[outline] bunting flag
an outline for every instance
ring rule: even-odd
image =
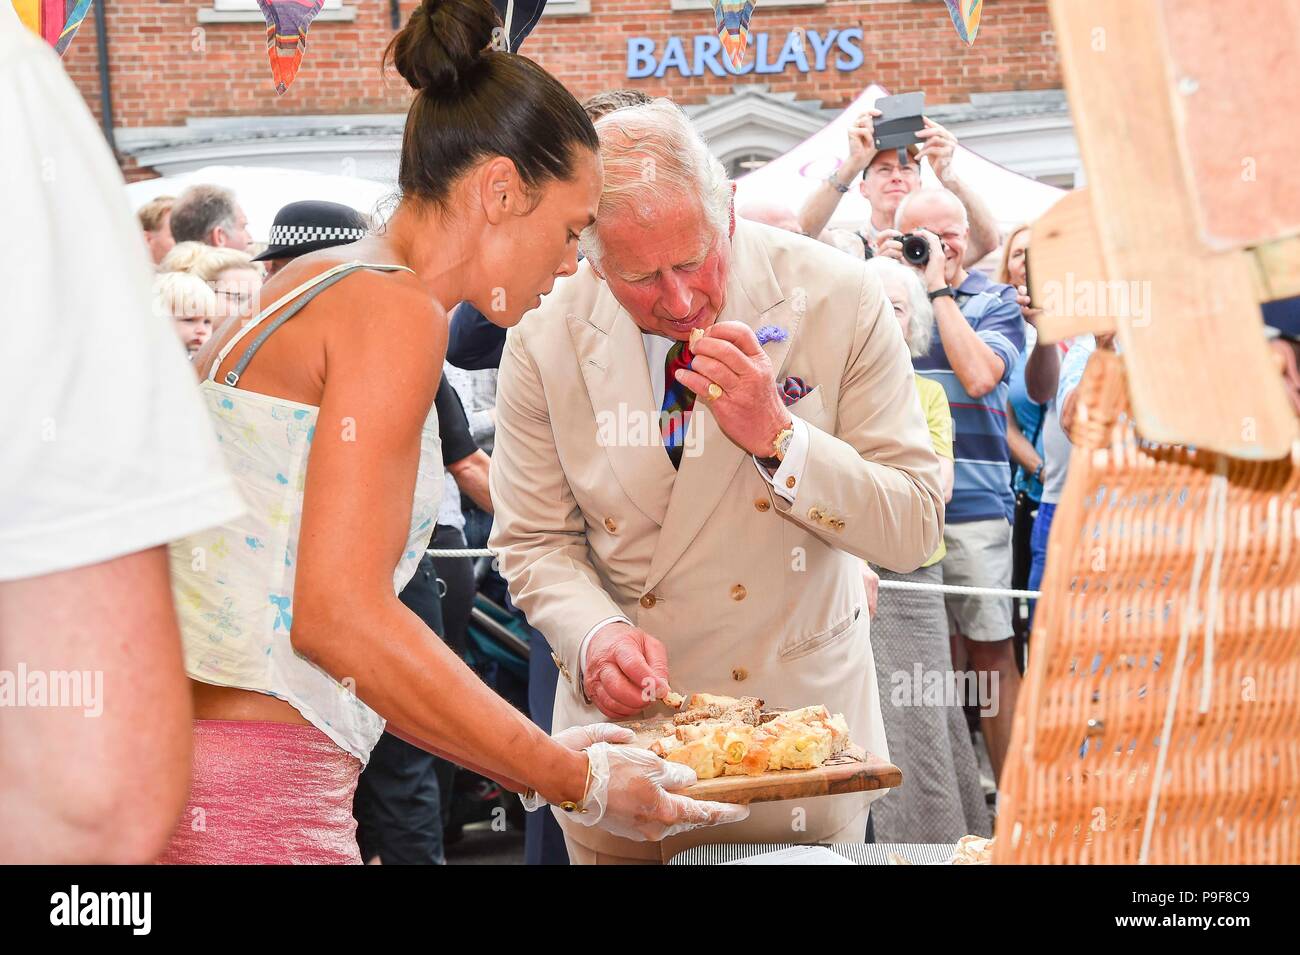
[[[14,7],[21,22],[47,42],[60,55],[64,54],[92,6],[92,0],[13,0]]]
[[[756,0],[712,0],[712,4],[719,38],[734,67],[738,69],[742,66],[749,38],[750,22]]]
[[[277,93],[284,94],[296,76],[306,50],[306,36],[310,25],[322,8],[325,0],[257,0],[268,25],[268,54]]]
[[[952,20],[962,41],[970,45],[974,43],[979,27],[980,17],[983,0],[945,0]]]

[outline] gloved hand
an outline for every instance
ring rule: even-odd
[[[630,729],[610,723],[597,723],[571,727],[553,735],[552,740],[570,749],[581,751],[598,742],[627,743],[634,739],[634,734]],[[539,795],[534,792],[519,794],[526,811],[533,811],[547,805],[546,801]]]
[[[584,826],[599,826],[614,835],[634,840],[655,841],[692,829],[741,821],[749,816],[749,806],[695,800],[668,791],[688,787],[697,781],[696,773],[684,765],[663,760],[648,750],[600,741],[585,750],[591,762],[591,781],[585,805],[587,812],[570,813],[567,817]]]
[[[611,723],[596,723],[571,727],[552,736],[553,740],[570,749],[583,750],[598,742],[621,743],[630,743],[635,735],[631,729]]]

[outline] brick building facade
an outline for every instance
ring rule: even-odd
[[[578,98],[623,85],[671,97],[687,107],[709,135],[708,113],[728,110],[728,101],[743,93],[748,99],[730,109],[753,117],[750,131],[730,120],[729,159],[737,169],[780,153],[819,127],[873,81],[893,91],[925,90],[931,115],[950,125],[1007,129],[1049,131],[1053,159],[1027,174],[1068,182],[1078,161],[1062,138],[1069,128],[1045,0],[986,0],[979,37],[971,48],[960,43],[941,0],[761,0],[754,14],[749,52],[739,76],[718,55],[709,0],[553,0],[522,50],[557,75]],[[275,95],[266,56],[264,24],[253,0],[96,0],[104,6],[113,138],[129,178],[193,169],[212,162],[332,168],[341,153],[359,157],[357,173],[382,178],[390,165],[410,92],[398,76],[380,74],[380,55],[393,34],[394,12],[405,23],[415,0],[330,0],[309,34],[309,48],[297,80],[284,96]],[[68,71],[102,124],[105,98],[95,22],[89,18],[65,58]]]

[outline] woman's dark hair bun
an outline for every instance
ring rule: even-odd
[[[471,78],[493,41],[493,30],[500,25],[499,17],[489,0],[422,0],[421,4],[413,11],[407,25],[395,36],[386,53],[401,76],[415,89],[433,95],[458,90]]]
[[[590,119],[563,84],[529,58],[504,51],[496,40],[500,21],[490,0],[423,0],[406,25],[391,42],[384,56],[418,92],[412,99],[403,135],[397,182],[402,196],[444,207],[455,183],[483,159],[498,156],[511,160],[527,189],[534,190],[553,180],[570,180],[581,152],[595,153],[600,145]]]

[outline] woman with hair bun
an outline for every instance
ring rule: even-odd
[[[578,234],[593,221],[602,185],[595,131],[582,110],[560,83],[527,58],[491,48],[498,19],[488,0],[425,0],[390,45],[385,57],[416,91],[404,132],[399,173],[401,200],[383,233],[298,258],[267,282],[263,313],[214,337],[195,359],[211,419],[248,505],[246,517],[172,545],[173,579],[195,712],[192,797],[163,862],[360,862],[350,810],[358,773],[383,729],[526,794],[526,805],[557,805],[578,821],[634,838],[659,839],[672,832],[745,818],[746,808],[691,800],[668,791],[694,782],[691,771],[624,744],[631,734],[607,724],[579,727],[551,738],[487,687],[396,597],[415,569],[437,513],[442,474],[434,399],[446,347],[448,306],[467,300],[495,323],[511,327],[576,266]]]

